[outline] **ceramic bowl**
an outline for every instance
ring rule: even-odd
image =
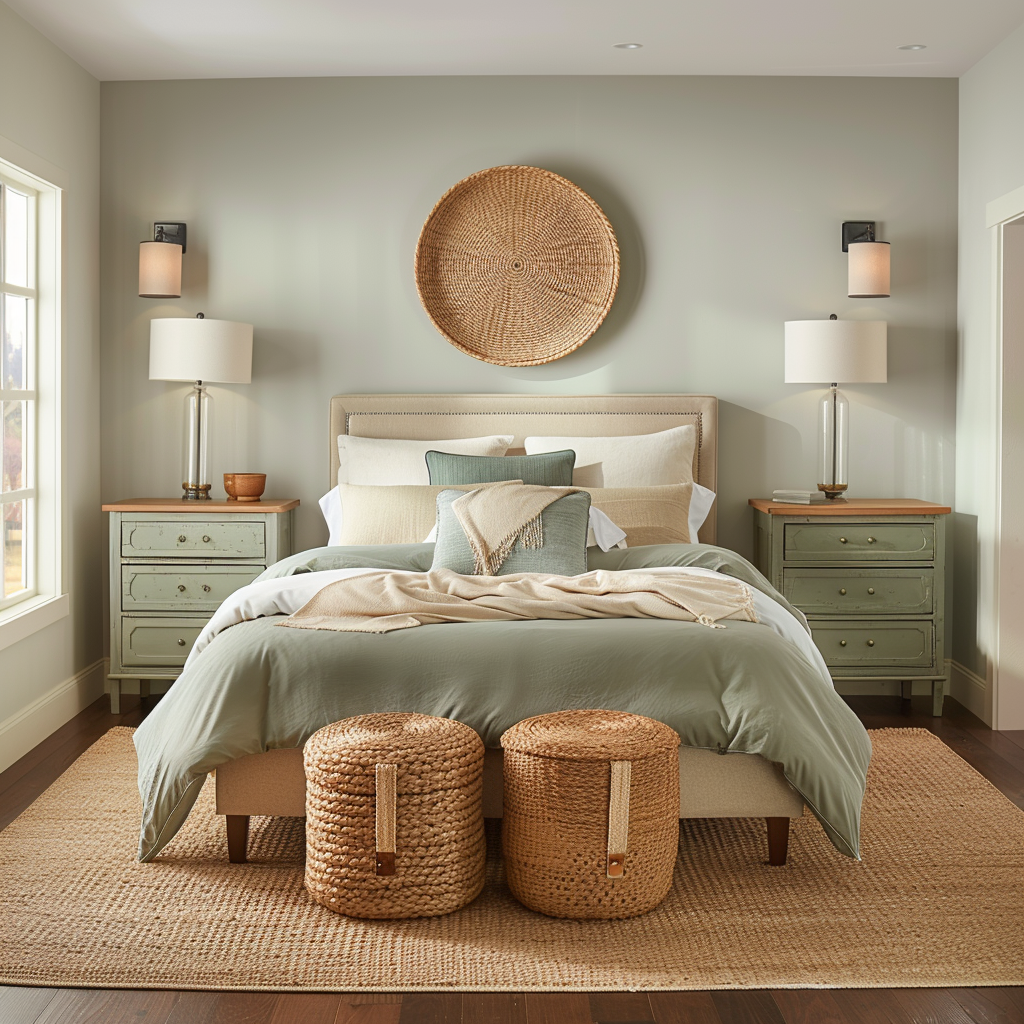
[[[224,486],[229,501],[252,502],[259,501],[265,489],[266,483],[266,473],[224,473]]]

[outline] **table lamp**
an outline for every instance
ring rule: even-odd
[[[205,385],[209,383],[251,383],[253,326],[249,324],[204,318],[201,312],[196,318],[159,318],[151,321],[149,380],[193,381],[187,401],[183,490],[186,500],[209,500],[211,485],[207,454],[211,404]]]
[[[885,383],[887,379],[887,323],[883,321],[839,321],[834,313],[829,320],[806,320],[785,322],[785,383],[830,383],[830,389],[821,400],[818,432],[819,444],[818,487],[830,501],[838,499],[848,488],[849,403],[838,387],[838,383]]]

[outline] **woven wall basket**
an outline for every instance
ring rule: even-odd
[[[550,171],[528,166],[501,166],[478,172],[457,183],[441,197],[424,224],[416,247],[415,272],[418,295],[435,328],[453,345],[469,355],[494,364],[512,366],[537,365],[559,359],[582,345],[600,326],[612,305],[619,281],[619,251],[613,228],[596,202],[576,185]]]

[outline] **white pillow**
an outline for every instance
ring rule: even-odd
[[[429,475],[425,461],[425,452],[433,450],[462,455],[503,456],[513,442],[513,435],[488,436],[470,438],[417,440],[372,438],[341,434],[337,440],[340,460],[338,483],[393,486],[429,484]]]
[[[688,516],[689,530],[692,543],[697,543],[699,530],[708,517],[716,497],[716,492],[695,482],[694,481]]]
[[[613,488],[688,483],[693,481],[693,461],[696,444],[696,428],[690,424],[658,432],[636,435],[605,437],[526,437],[524,444],[527,454],[535,454],[571,449],[577,453],[572,482],[578,486]]]

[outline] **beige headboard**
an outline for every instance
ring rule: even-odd
[[[717,491],[717,399],[711,396],[674,394],[559,396],[465,394],[443,395],[373,394],[333,396],[330,406],[330,486],[337,484],[339,460],[336,438],[341,434],[381,438],[440,439],[514,433],[513,447],[520,449],[526,436],[606,436],[651,433],[687,423],[696,426],[698,442],[694,458],[694,479],[702,485]],[[699,534],[701,542],[716,543],[716,510],[714,506]]]

